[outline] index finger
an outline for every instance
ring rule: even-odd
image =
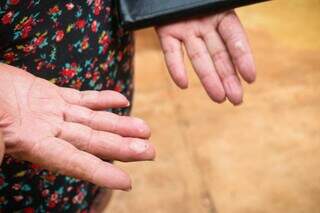
[[[120,116],[116,114],[110,112],[100,111],[93,111],[87,108],[75,105],[67,105],[64,111],[64,117],[65,121],[79,123],[90,127],[95,130],[106,131],[121,135],[126,137],[149,138],[150,136],[150,129],[148,125],[142,120],[138,118],[131,117],[125,116]]]

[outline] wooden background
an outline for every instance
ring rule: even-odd
[[[116,192],[110,205],[106,212],[117,213],[215,213],[320,213],[320,0],[291,0],[289,1],[275,1],[239,9],[238,12],[248,33],[254,52],[258,69],[258,80],[253,86],[246,86],[244,104],[237,108],[228,103],[220,105],[210,102],[191,68],[189,74],[191,80],[190,89],[181,92],[172,82],[166,70],[157,39],[153,30],[149,29],[137,32],[136,79],[136,91],[133,114],[146,120],[152,127],[153,135],[151,140],[157,146],[157,158],[155,162],[124,164],[118,164],[133,176],[133,189],[130,193]]]

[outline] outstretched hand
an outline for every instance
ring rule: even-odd
[[[127,99],[119,93],[111,91],[88,91],[82,92],[72,89],[59,87],[45,80],[37,78],[23,70],[6,65],[0,64],[0,131],[3,135],[3,141],[5,145],[5,152],[19,159],[38,164],[43,167],[52,171],[56,171],[66,175],[82,179],[108,188],[128,190],[131,186],[130,178],[127,174],[113,165],[102,160],[138,161],[145,160],[152,160],[155,156],[155,149],[147,140],[150,136],[150,130],[143,120],[136,118],[121,116],[101,110],[108,108],[126,107],[129,103]]]
[[[182,43],[192,63],[194,69],[202,83],[204,88],[209,96],[212,100],[219,103],[223,102],[227,99],[235,105],[241,104],[243,99],[243,90],[238,73],[247,83],[253,83],[256,77],[256,72],[253,57],[242,25],[235,12],[232,10],[230,11],[200,18],[196,18],[167,25],[156,28],[165,57],[166,63],[173,80],[179,87],[184,89],[188,87],[188,80],[183,58]]]

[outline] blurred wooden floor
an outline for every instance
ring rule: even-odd
[[[191,68],[189,74],[191,80],[190,89],[181,91],[174,86],[166,70],[156,37],[152,29],[137,32],[136,83],[136,91],[133,114],[146,119],[153,129],[152,142],[157,146],[157,158],[155,162],[124,164],[118,164],[130,173],[133,179],[133,189],[130,193],[116,192],[110,206],[105,212],[118,213],[218,213],[320,213],[320,0],[292,0],[290,1],[275,1],[259,5],[239,9],[238,12],[248,33],[254,51],[259,74],[257,82],[251,86],[246,86],[244,104],[237,108],[228,103],[221,105],[212,103],[206,95]]]

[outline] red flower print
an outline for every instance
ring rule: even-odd
[[[23,28],[21,34],[22,32],[21,36],[23,39],[28,37],[30,32],[32,28],[31,26],[25,26],[27,27]]]
[[[90,72],[88,72],[90,71],[86,72],[85,77],[87,79],[91,78],[92,76]]]
[[[96,71],[93,73],[93,75],[92,79],[95,81],[97,81],[100,77],[100,72]]]
[[[94,15],[97,15],[95,16],[99,15],[102,8],[102,5],[101,0],[95,0],[94,5]]]
[[[50,15],[58,13],[60,10],[58,6],[55,6],[49,9],[49,13]]]
[[[110,43],[110,39],[108,35],[104,35],[99,42],[100,44],[104,45]]]
[[[73,78],[75,76],[76,72],[74,69],[70,69],[66,68],[62,70],[62,75],[68,78]]]
[[[72,3],[67,3],[66,6],[67,10],[72,10],[74,8],[74,4]]]
[[[12,5],[16,5],[21,1],[19,0],[10,0],[10,4]]]
[[[81,46],[83,50],[87,49],[89,46],[89,37],[85,37],[82,42]]]
[[[94,20],[91,25],[91,28],[92,32],[97,32],[97,22],[98,21]]]
[[[8,12],[3,16],[1,20],[3,24],[6,24],[4,25],[9,24],[12,22],[13,13],[14,12],[10,11]]]
[[[57,177],[53,175],[49,175],[49,173],[45,178],[46,180],[50,182],[54,182],[56,178]]]
[[[76,22],[76,27],[77,29],[81,29],[84,28],[84,27],[86,23],[87,22],[83,19],[81,19]]]
[[[58,201],[58,195],[55,191],[50,197],[49,206],[49,208],[53,208],[57,205]]]
[[[64,37],[64,31],[60,30],[56,32],[56,42],[60,42]]]
[[[33,169],[39,169],[40,167],[40,166],[36,164],[32,164],[31,167]]]
[[[4,54],[4,59],[8,62],[12,62],[14,60],[15,56],[16,55],[12,52],[9,52]]]
[[[28,53],[32,52],[35,48],[35,46],[33,45],[26,45],[23,49],[24,52]]]
[[[84,195],[81,191],[79,194],[78,194],[72,199],[73,203],[81,203],[83,201]]]
[[[122,90],[121,83],[117,83],[114,89],[114,91],[119,92],[123,91]]]
[[[83,83],[80,79],[75,80],[77,81],[72,85],[72,88],[79,90],[80,90],[81,87]]]
[[[50,208],[54,208],[56,205],[56,203],[52,201],[49,201],[49,203],[48,207]]]
[[[120,62],[120,60],[121,62],[124,56],[123,52],[121,50],[118,54],[117,60]]]
[[[34,208],[28,207],[27,209],[26,207],[23,211],[23,213],[34,213],[35,212]]]
[[[46,33],[45,33],[41,35],[34,41],[34,43],[37,47],[38,46],[42,44],[45,39]]]

